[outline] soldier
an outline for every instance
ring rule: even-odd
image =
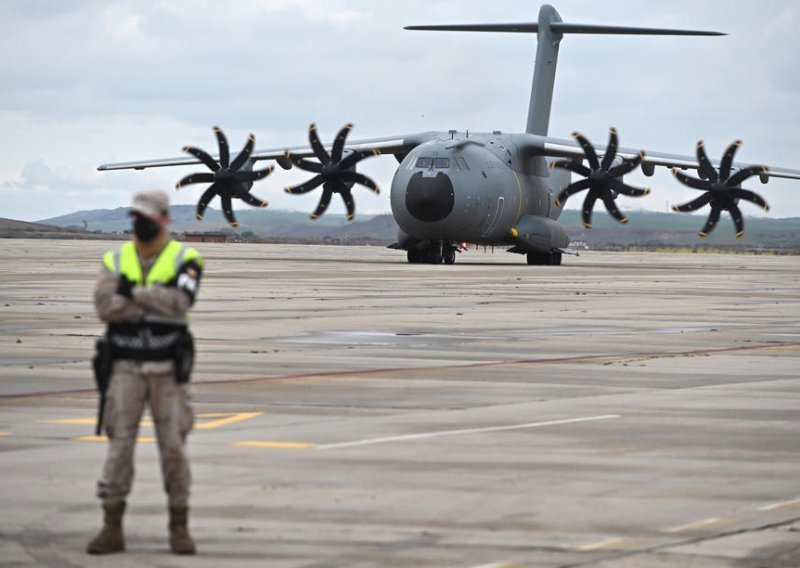
[[[130,212],[133,222],[134,239],[105,254],[94,292],[95,306],[100,319],[108,324],[106,335],[99,341],[95,367],[105,411],[103,423],[109,442],[106,460],[96,489],[104,511],[104,527],[86,547],[89,554],[102,554],[123,551],[125,547],[122,529],[122,519],[134,474],[133,451],[144,406],[148,403],[157,436],[163,480],[169,506],[169,539],[171,550],[177,554],[195,554],[195,545],[188,529],[188,506],[190,474],[184,441],[194,422],[188,382],[194,354],[192,337],[188,330],[186,314],[194,302],[204,263],[198,251],[171,239],[167,227],[169,220],[169,196],[161,190],[139,192],[134,196]],[[103,372],[97,373],[105,364],[107,389],[101,385]]]

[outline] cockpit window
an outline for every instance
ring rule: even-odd
[[[429,168],[445,169],[450,167],[450,159],[445,157],[419,157],[416,162],[415,167],[428,169]]]

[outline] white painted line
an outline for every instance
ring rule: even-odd
[[[723,519],[720,517],[714,517],[695,522],[676,526],[665,529],[661,532],[671,533],[675,533],[708,527],[720,523]]]
[[[787,501],[774,503],[760,507],[759,507],[758,511],[769,511],[800,506],[800,498],[796,499]]]
[[[320,445],[315,448],[319,450],[336,449],[369,445],[422,439],[449,436],[524,429],[605,420],[618,418],[622,415],[600,415],[589,417],[557,420],[551,421],[491,427],[438,431],[423,433],[380,438],[368,439],[350,442],[337,443]]]

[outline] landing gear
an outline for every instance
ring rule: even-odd
[[[557,251],[556,252],[546,253],[527,253],[527,265],[561,265],[562,261],[562,253]]]
[[[431,264],[455,264],[456,249],[448,244],[438,242],[432,243],[426,247],[421,249],[413,248],[408,249],[407,254],[408,262],[414,264],[424,263]]]

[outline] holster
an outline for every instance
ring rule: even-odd
[[[175,379],[178,384],[184,384],[189,382],[194,363],[195,354],[193,336],[187,329],[182,335],[173,348],[173,358],[175,370]]]
[[[99,394],[98,417],[95,431],[95,435],[100,435],[102,427],[106,394],[112,372],[114,357],[112,346],[105,334],[96,341],[96,352],[92,362],[93,366],[95,382]]]

